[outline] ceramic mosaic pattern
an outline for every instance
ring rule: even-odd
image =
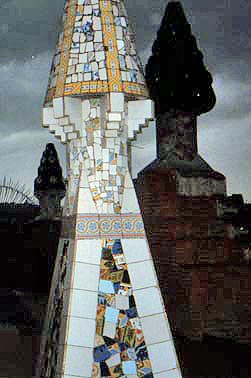
[[[86,170],[90,189],[94,200],[96,204],[98,212],[111,212],[120,213],[122,198],[123,195],[125,174],[127,169],[127,141],[125,123],[123,117],[125,116],[123,111],[115,113],[108,112],[105,114],[106,120],[101,123],[100,106],[101,99],[86,100],[84,105],[88,114],[85,121],[86,139],[86,144],[83,140],[83,154],[85,169]]]
[[[53,61],[46,101],[47,103],[55,96],[72,95],[90,93],[122,92],[130,94],[146,95],[146,88],[144,82],[143,71],[141,63],[137,55],[128,24],[128,19],[125,8],[121,0],[70,0],[66,2],[63,20],[65,26],[63,31],[59,36],[56,53]]]
[[[53,291],[52,299],[50,304],[48,308],[48,317],[44,329],[46,338],[46,342],[44,346],[43,361],[40,362],[42,367],[41,370],[41,377],[50,378],[55,378],[58,356],[58,348],[60,333],[60,329],[62,317],[63,301],[64,286],[66,274],[68,257],[68,248],[69,242],[64,240],[63,247],[61,257],[60,259],[58,273],[55,279],[56,285]]]
[[[92,378],[119,377],[133,376],[138,377],[153,378],[151,366],[143,334],[140,320],[138,316],[131,283],[120,241],[106,239],[103,243],[100,278],[98,301],[96,331],[94,355],[94,360]]]

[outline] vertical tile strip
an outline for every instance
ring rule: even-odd
[[[102,244],[102,252],[97,310],[94,358],[92,378],[102,378],[111,377],[115,378],[124,377],[140,377],[153,378],[152,368],[144,336],[140,319],[138,315],[133,289],[120,239],[115,240],[103,239]]]
[[[122,86],[121,74],[120,69],[118,57],[118,52],[116,36],[114,24],[114,19],[111,2],[110,0],[101,0],[100,3],[101,14],[102,24],[104,36],[104,44],[106,48],[106,63],[108,78],[109,88],[110,92],[122,92],[123,89]]]

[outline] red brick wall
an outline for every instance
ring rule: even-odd
[[[209,197],[186,197],[178,195],[176,191],[176,178],[175,171],[162,169],[138,176],[136,188],[145,223],[147,233],[167,311],[173,332],[191,337],[200,337],[204,334],[234,338],[242,342],[251,342],[251,302],[251,275],[250,270],[241,260],[241,245],[237,242],[229,239],[227,233],[227,225],[217,218],[217,201],[215,196]]]

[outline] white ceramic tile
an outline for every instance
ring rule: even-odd
[[[152,100],[138,100],[136,101],[128,101],[128,117],[130,120],[134,120],[142,118],[146,119],[149,118],[154,118],[154,104]]]
[[[176,355],[173,344],[173,341],[168,341],[166,342],[160,343],[148,346],[148,351],[152,366],[153,373],[161,372],[172,369],[177,368],[177,362]]]
[[[147,124],[145,119],[143,117],[139,119],[128,119],[128,137],[130,138],[134,138],[135,136],[135,134],[133,133],[138,132],[138,134],[140,130],[140,126],[146,127]]]
[[[114,339],[116,334],[116,323],[112,323],[107,321],[105,321],[103,332],[103,336],[110,337],[108,338]]]
[[[72,346],[68,346],[66,350],[65,364],[65,368],[64,373],[70,375],[84,377],[91,377],[92,373],[93,355],[93,348],[87,348]]]
[[[66,130],[70,130],[68,132],[74,131],[73,130],[73,126],[69,126],[70,121],[69,117],[62,117],[64,118],[60,118],[59,121],[59,125],[61,126],[65,126]]]
[[[95,335],[96,321],[92,319],[86,319],[82,318],[70,317],[68,325],[68,329],[67,344],[72,345],[84,347],[93,348],[94,346],[94,339]]]
[[[100,270],[99,266],[87,264],[80,263],[76,262],[74,265],[74,269],[73,276],[74,274],[72,288],[75,289],[81,289],[85,290],[98,291],[99,278]]]
[[[172,337],[167,319],[165,313],[160,313],[162,314],[158,314],[142,318],[141,317],[141,321],[143,332],[147,346],[152,344],[170,340],[172,339]]]
[[[125,176],[124,187],[130,189],[134,189],[134,187],[131,176],[129,171],[127,171]]]
[[[163,312],[164,311],[161,297],[160,296],[160,291],[159,289],[155,287],[150,287],[152,288],[148,288],[134,291],[134,295],[139,315],[141,317],[147,316]]]
[[[110,93],[110,100],[111,108],[111,112],[123,112],[124,110],[124,95],[123,93],[119,93],[115,92],[117,93]]]
[[[104,163],[108,163],[109,161],[109,149],[105,148],[104,147],[102,151],[103,161]],[[105,169],[105,167],[102,168]]]
[[[156,276],[154,270],[153,263],[151,260],[147,260],[147,261],[135,263],[128,264],[128,270],[132,285],[133,289],[134,290],[141,289],[157,285]]]
[[[65,314],[68,315],[92,319],[96,319],[97,305],[98,297],[98,293],[96,292],[92,292],[83,290],[79,290],[73,289],[74,290],[69,290],[71,297],[69,314]]]
[[[43,108],[43,125],[51,125],[55,124],[56,125],[58,124],[58,120],[56,118],[55,120],[54,114],[52,106],[51,108]]]
[[[62,98],[58,97],[60,98],[53,98],[53,105],[55,119],[56,118],[64,117],[64,111],[63,98],[61,97]]]
[[[90,114],[90,101],[88,100],[83,100],[82,103],[82,114],[83,120],[89,119],[88,118]]]
[[[125,188],[124,190],[123,197],[121,213],[140,213],[140,210],[137,197],[136,194],[135,189],[129,189]]]
[[[89,184],[86,172],[86,169],[85,168],[81,170],[80,177],[80,186],[81,188],[85,188],[89,189]]]
[[[71,97],[67,96],[69,97],[64,97],[65,113],[66,116],[70,116],[70,123],[75,125],[75,130],[81,130],[82,128],[83,121],[82,118],[82,100],[79,98],[75,98]]]
[[[143,239],[122,239],[121,241],[123,250],[127,264],[128,264],[141,261],[150,260],[151,258],[150,252],[147,240]]]
[[[154,374],[154,378],[182,378],[182,375],[179,369],[172,369],[174,370],[164,371],[166,372],[156,373]]]
[[[116,121],[114,122],[118,121],[121,121],[121,114],[119,113],[114,113],[110,112],[112,113],[108,113],[108,120],[111,121]]]
[[[86,263],[98,265],[100,265],[102,250],[102,241],[100,240],[77,240],[77,245],[75,259],[76,261]]]
[[[108,122],[107,125],[107,129],[116,130],[118,130],[120,127],[120,123],[118,122]]]
[[[78,208],[78,213],[96,213],[97,211],[94,201],[91,194],[90,189],[85,188],[81,188],[79,189]]]

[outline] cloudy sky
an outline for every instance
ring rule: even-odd
[[[250,0],[182,0],[184,9],[200,48],[204,54],[204,60],[214,79],[214,87],[217,97],[217,105],[213,111],[199,118],[198,137],[200,155],[214,168],[227,176],[228,193],[242,193],[246,202],[251,202],[251,26],[250,22],[251,6]],[[56,42],[64,0],[0,0],[0,78],[1,82],[0,103],[0,179],[5,175],[19,181],[32,190],[34,180],[43,150],[47,142],[54,142],[58,151],[63,166],[65,161],[65,149],[48,131],[41,128],[41,114],[42,104],[48,80],[51,62]],[[145,65],[148,56],[168,0],[127,0],[126,4],[131,24],[136,36],[138,51]],[[143,166],[149,151],[154,151],[154,136],[149,132],[140,151],[140,160],[136,166]]]

